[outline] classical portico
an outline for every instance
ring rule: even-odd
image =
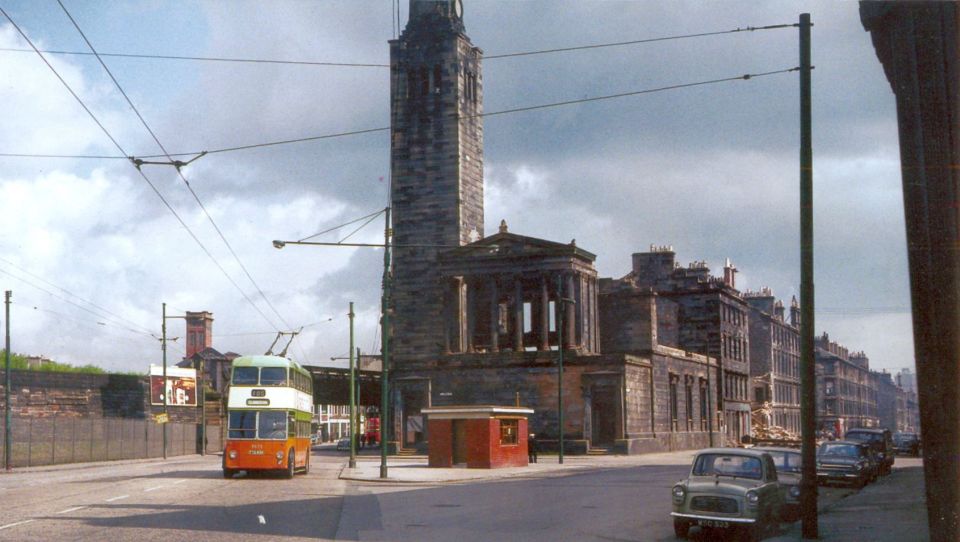
[[[593,265],[594,255],[576,246],[575,242],[564,244],[509,233],[505,222],[501,222],[500,233],[441,254],[439,263],[444,292],[444,349],[446,354],[516,352],[557,350],[562,339],[564,349],[586,354],[599,352],[599,339],[597,331],[597,274]],[[563,325],[562,333],[557,333],[560,321]]]

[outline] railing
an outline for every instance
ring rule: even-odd
[[[163,456],[163,427],[151,420],[120,418],[86,418],[66,417],[24,418],[14,417],[11,424],[12,434],[11,463],[14,468],[45,465],[132,459],[158,458]],[[199,424],[191,423],[168,423],[167,448],[168,456],[194,454],[199,452]],[[221,425],[207,424],[206,452],[217,452],[222,450]],[[0,439],[0,456],[4,454],[2,438]],[[4,421],[0,419],[0,432],[4,431]]]

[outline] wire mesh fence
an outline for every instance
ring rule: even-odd
[[[130,459],[158,458],[163,456],[164,426],[167,432],[167,456],[173,456],[199,453],[201,436],[199,423],[171,423],[161,425],[147,419],[107,418],[49,417],[41,418],[15,418],[11,422],[11,466],[15,468],[45,465]],[[216,452],[222,450],[221,426],[208,424],[206,434],[206,452]],[[5,439],[0,438],[0,455],[6,460]],[[0,419],[0,435],[6,430],[4,420]]]

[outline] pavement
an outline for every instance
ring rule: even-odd
[[[852,542],[863,541],[880,542],[929,541],[922,464],[919,459],[899,458],[893,472],[859,491],[832,502],[819,501],[818,540]],[[356,468],[349,468],[345,463],[339,479],[386,484],[409,484],[432,485],[485,482],[521,478],[539,478],[567,475],[592,469],[611,469],[650,465],[689,465],[695,452],[691,451],[623,456],[566,456],[562,466],[555,455],[541,456],[539,462],[525,467],[489,469],[447,468],[429,468],[426,456],[389,457],[387,463],[387,478],[380,478],[380,458],[367,452],[357,457]],[[781,524],[780,532],[763,540],[770,542],[802,541],[802,526],[799,522]]]

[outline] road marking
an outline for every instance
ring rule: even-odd
[[[172,483],[171,485],[177,485],[188,481],[187,479],[183,479]]]
[[[149,492],[154,491],[162,488],[166,486],[162,485],[158,485],[160,486],[156,486],[145,489],[144,492]]]
[[[120,495],[122,496],[118,496],[110,498],[105,500],[105,502],[111,502],[127,498],[130,496],[128,495]]]
[[[66,509],[56,513],[57,514],[63,514],[79,510],[86,508],[86,506],[76,506],[78,507],[74,507]]]
[[[35,520],[31,519],[27,519],[29,520],[26,520],[14,523],[1,526],[0,525],[0,530],[1,530],[21,525],[35,521]]]
[[[258,520],[261,525],[265,525],[266,523],[265,517],[262,515],[258,515]]]

